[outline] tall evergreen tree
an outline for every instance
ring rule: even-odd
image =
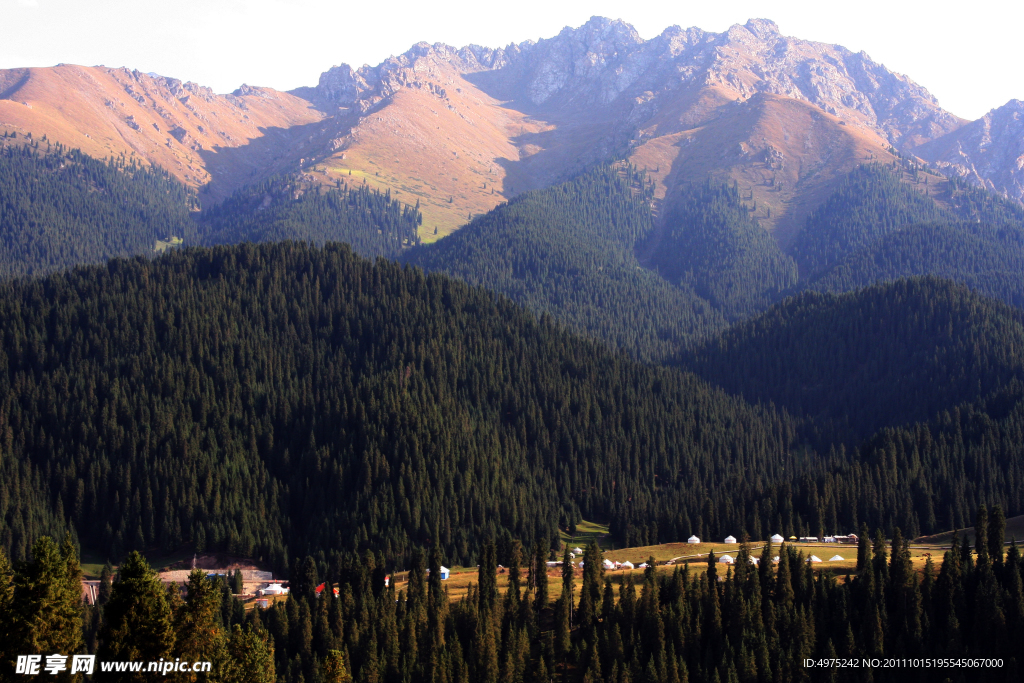
[[[171,611],[160,581],[141,553],[133,550],[119,568],[118,579],[113,585],[110,599],[104,609],[104,624],[100,637],[101,643],[97,657],[102,661],[154,661],[171,657],[174,645],[174,634]],[[150,677],[146,673],[106,672],[98,674],[103,680],[120,681],[143,681]]]

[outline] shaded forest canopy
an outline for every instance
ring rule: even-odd
[[[429,271],[440,271],[502,294],[538,313],[548,313],[571,329],[593,336],[642,358],[660,360],[681,346],[710,335],[724,326],[723,316],[691,289],[677,287],[641,266],[634,252],[654,229],[646,177],[631,166],[604,164],[594,168],[563,184],[522,194],[472,222],[444,240],[407,252],[401,260]]]
[[[310,185],[293,178],[278,177],[240,189],[223,202],[204,212],[202,220],[203,243],[208,245],[293,240],[306,241],[320,245],[329,242],[346,242],[359,254],[367,257],[384,256],[394,258],[406,247],[418,244],[417,228],[423,220],[418,210],[391,199],[390,190],[383,192],[369,189],[365,185],[352,187],[339,181],[336,188],[325,189],[319,185]]]
[[[24,557],[29,539],[70,522],[83,542],[115,557],[132,548],[186,544],[262,557],[281,567],[290,549],[377,547],[393,558],[424,542],[440,542],[448,557],[470,563],[484,534],[554,538],[556,525],[586,516],[610,518],[622,542],[657,538],[653,509],[672,510],[670,536],[709,499],[726,506],[736,487],[796,469],[791,421],[771,411],[752,408],[676,370],[648,367],[564,331],[501,298],[442,276],[356,257],[347,246],[286,243],[182,250],[154,260],[122,260],[6,285],[0,291],[0,470],[0,538],[15,558]],[[679,505],[663,506],[669,491]]]
[[[157,240],[168,240],[171,236],[193,239],[197,231],[189,213],[198,206],[195,194],[159,168],[141,165],[136,160],[119,157],[101,161],[74,150],[44,142],[45,152],[38,141],[29,146],[0,146],[0,278],[50,272],[60,268],[152,251]]]

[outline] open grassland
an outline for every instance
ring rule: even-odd
[[[974,527],[967,528],[915,539],[913,543],[933,544],[948,547],[952,543],[955,535],[957,542],[962,542],[962,538],[966,534],[969,543],[973,546],[975,539]],[[1005,537],[1008,543],[1015,539],[1019,544],[1024,542],[1024,514],[1006,519]]]

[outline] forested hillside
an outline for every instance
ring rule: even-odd
[[[418,244],[417,228],[421,221],[419,212],[392,199],[389,191],[383,193],[360,186],[353,188],[338,183],[338,187],[325,190],[322,186],[303,183],[295,178],[274,178],[258,184],[246,186],[221,203],[203,213],[204,244],[232,244],[242,242],[267,242],[289,240],[302,240],[321,245],[330,241],[347,243],[358,253],[366,257],[381,256],[395,257],[406,247]]]
[[[974,402],[1007,385],[1012,379],[1024,379],[1024,313],[947,280],[922,278],[877,285],[843,295],[808,293],[785,300],[759,316],[739,324],[683,357],[683,366],[748,400],[784,406],[791,414],[809,417],[824,432],[854,445],[880,428],[926,420],[959,404]]]
[[[996,225],[985,223],[950,222],[921,224],[907,227],[884,236],[867,246],[848,254],[833,266],[803,285],[807,289],[825,292],[846,292],[878,282],[916,275],[933,275],[958,281],[981,293],[1019,307],[1024,307],[1024,223]]]
[[[848,175],[835,192],[808,218],[804,227],[797,236],[791,250],[803,277],[810,277],[832,265],[848,254],[901,227],[918,223],[952,220],[953,216],[942,209],[930,198],[920,193],[901,181],[899,172],[885,166],[872,164],[859,167]]]
[[[101,161],[44,141],[22,146],[0,146],[0,278],[41,273],[79,264],[100,262],[109,258],[153,251],[157,241],[173,237],[194,238],[196,232],[189,211],[197,207],[195,195],[160,169],[138,165],[134,159],[119,158]]]
[[[0,537],[14,558],[24,558],[32,538],[70,523],[83,543],[115,558],[134,548],[192,546],[258,557],[284,568],[290,552],[371,547],[394,559],[427,542],[438,543],[452,562],[473,563],[482,536],[510,535],[530,543],[581,517],[610,519],[621,542],[637,543],[685,534],[707,504],[720,511],[715,524],[739,526],[747,519],[743,487],[800,471],[791,447],[795,428],[786,417],[755,409],[672,369],[648,367],[534,317],[509,301],[442,276],[359,258],[346,247],[284,244],[176,251],[158,259],[117,260],[40,279],[12,282],[0,289],[0,469]]]
[[[404,260],[430,271],[440,271],[503,294],[538,313],[547,313],[575,330],[603,340],[643,358],[661,358],[693,340],[705,337],[725,325],[721,314],[687,287],[679,288],[641,266],[633,252],[637,245],[651,234],[653,226],[645,182],[633,168],[602,165],[566,183],[543,190],[526,193],[476,219],[453,235],[409,253]]]
[[[709,179],[703,183],[685,186],[680,194],[665,202],[669,208],[664,229],[649,247],[652,251],[650,266],[671,282],[696,292],[731,320],[763,310],[797,282],[797,268],[792,259],[781,251],[776,240],[751,217],[748,208],[742,204],[736,188],[715,183]]]

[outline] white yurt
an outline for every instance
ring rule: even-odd
[[[608,570],[612,570],[615,569],[615,564],[612,560],[604,559],[602,564],[603,564],[604,569]]]
[[[780,543],[784,542],[785,539],[779,534],[774,534],[771,538],[770,540],[774,543]]]
[[[734,560],[729,554],[723,554],[718,560],[719,563],[730,564],[734,564]]]
[[[820,563],[823,561],[815,555],[811,555],[807,560],[807,562],[812,563]]]
[[[585,551],[582,548],[578,547],[572,549],[572,552],[576,554],[581,554]]]
[[[635,568],[632,562],[627,561],[620,564],[621,568],[624,569],[631,570]]]
[[[754,557],[750,555],[749,560],[750,564],[752,564],[756,566],[759,564],[759,558]]]
[[[690,544],[700,544],[700,540],[697,536],[693,535],[692,536],[688,538],[687,543]]]
[[[724,539],[724,543],[729,544],[733,544],[737,543],[737,539],[734,536],[730,535]]]
[[[844,558],[838,555],[836,555],[831,558],[830,559],[829,561],[833,562],[840,561],[844,561]]]
[[[647,568],[648,566],[648,564],[646,563],[642,563],[638,565],[637,564],[637,568]]]
[[[781,558],[777,555],[772,558],[772,562],[776,564],[779,563],[780,559]]]

